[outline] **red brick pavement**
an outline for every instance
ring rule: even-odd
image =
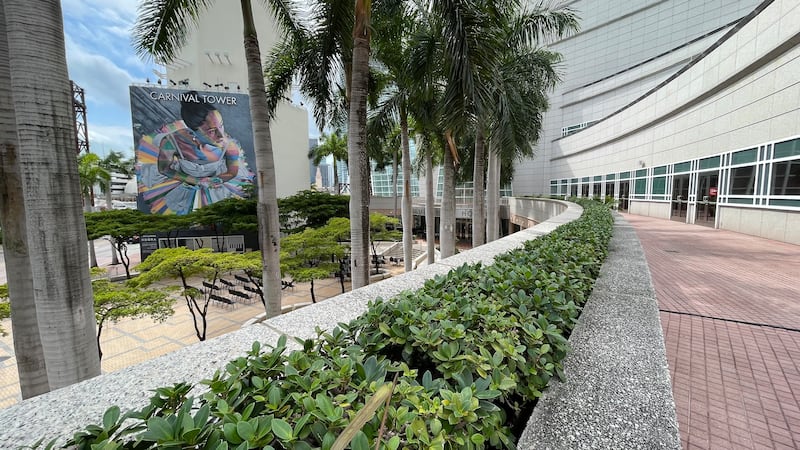
[[[727,231],[634,215],[624,215],[638,234],[648,261],[659,305],[683,449],[800,449],[800,246],[782,243]]]

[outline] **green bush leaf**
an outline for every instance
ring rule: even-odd
[[[281,419],[272,419],[272,430],[275,435],[280,439],[286,441],[290,441],[293,437],[293,433],[291,425],[285,421]]]

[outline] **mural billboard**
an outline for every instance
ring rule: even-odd
[[[138,190],[137,206],[140,211],[157,214],[187,214],[201,207],[226,198],[255,195],[255,157],[253,147],[253,136],[248,95],[242,94],[174,89],[146,86],[130,86],[130,92]]]

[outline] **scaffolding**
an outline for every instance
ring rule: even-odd
[[[74,81],[70,81],[72,92],[72,98],[74,118],[76,134],[76,150],[79,155],[82,152],[89,153],[89,142],[87,125],[85,95],[84,89],[77,85]]]

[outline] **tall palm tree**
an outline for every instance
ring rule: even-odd
[[[242,12],[245,54],[248,77],[248,87],[254,138],[254,149],[257,167],[259,240],[262,255],[266,317],[279,316],[281,309],[280,235],[274,160],[269,124],[272,110],[268,109],[259,45],[250,0],[240,0]],[[177,52],[186,42],[187,25],[197,20],[201,11],[208,7],[211,2],[206,0],[185,0],[181,2],[165,2],[161,0],[146,0],[139,6],[139,14],[134,30],[134,45],[140,56],[149,56],[161,61],[172,61],[176,56]],[[295,12],[289,3],[276,0],[270,0],[269,5],[273,14],[281,25],[290,29],[297,23]]]
[[[101,160],[98,155],[92,153],[89,153],[78,156],[78,171],[80,183],[81,193],[83,200],[84,212],[93,212],[95,194],[94,189],[95,185],[101,185],[102,188],[110,192],[111,174],[101,164]],[[90,262],[91,267],[96,267],[98,266],[93,239],[88,241],[89,246]]]
[[[489,95],[495,100],[487,104],[482,116],[487,145],[489,153],[489,166],[487,184],[487,204],[486,225],[488,241],[499,237],[498,214],[499,204],[501,153],[511,160],[523,157],[531,157],[541,131],[542,115],[548,106],[547,94],[555,85],[559,79],[556,69],[561,55],[539,48],[539,42],[560,38],[578,29],[577,19],[573,11],[565,7],[544,8],[540,5],[531,10],[521,10],[515,1],[496,2],[494,12],[500,39],[508,44],[498,54],[496,75],[488,85]],[[473,222],[473,231],[484,224]],[[479,191],[476,180],[475,193]]]
[[[320,143],[313,149],[309,151],[309,157],[312,161],[314,165],[319,165],[326,156],[331,156],[333,161],[334,183],[336,187],[336,195],[341,194],[341,185],[340,187],[337,165],[337,161],[348,162],[347,145],[347,138],[341,134],[341,130],[338,129],[330,134],[322,134]]]
[[[28,398],[49,391],[45,360],[39,334],[28,244],[26,209],[16,123],[11,87],[11,78],[4,9],[0,6],[0,121],[3,125],[0,129],[0,227],[3,231],[5,268],[8,281],[9,296],[14,306],[12,316],[12,326],[19,381],[23,398]]]
[[[4,138],[4,146],[18,144],[18,172],[23,190],[25,210],[23,215],[10,217],[11,221],[26,220],[30,278],[9,278],[13,314],[20,312],[30,320],[35,313],[36,320],[13,324],[16,339],[31,344],[30,334],[38,333],[44,359],[38,360],[38,349],[17,349],[20,366],[38,365],[46,369],[48,389],[56,389],[101,374],[97,350],[91,286],[87,269],[88,259],[83,239],[86,233],[81,204],[80,189],[76,160],[75,135],[71,90],[67,72],[61,4],[58,0],[33,1],[7,0],[2,3],[5,27],[0,40],[7,44],[8,58],[0,58],[13,64],[4,76],[11,93],[10,102],[2,105],[13,105],[13,114],[4,114],[0,124],[4,130],[16,128],[17,140]],[[19,325],[33,325],[31,330],[20,330]],[[32,286],[33,296],[27,295]],[[22,298],[14,298],[21,291]]]

